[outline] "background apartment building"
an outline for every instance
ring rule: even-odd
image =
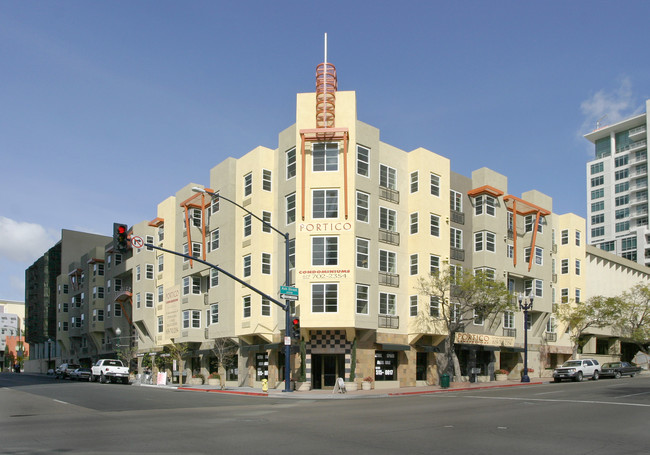
[[[595,145],[595,158],[587,163],[587,186],[589,243],[602,249],[644,265],[650,265],[650,232],[648,228],[648,172],[647,149],[648,111],[650,100],[646,100],[646,113],[623,120],[614,124],[599,128],[584,136]]]

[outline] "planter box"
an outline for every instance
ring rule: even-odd
[[[371,390],[372,388],[372,384],[371,382],[363,381],[362,384],[362,390]]]
[[[296,382],[296,390],[299,391],[307,391],[311,390],[311,383],[309,382]]]
[[[210,385],[215,386],[219,386],[220,384],[220,379],[216,378],[208,378],[207,380],[207,384]]]
[[[356,391],[358,390],[358,386],[357,382],[345,382],[345,387],[347,392],[351,392]]]
[[[505,374],[496,374],[495,377],[495,381],[506,381],[507,379],[507,375]]]
[[[188,381],[188,385],[203,385],[203,379],[201,378],[189,378]]]

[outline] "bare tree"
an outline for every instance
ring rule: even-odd
[[[421,314],[416,323],[428,332],[446,334],[444,341],[443,355],[435,356],[440,373],[452,373],[457,381],[460,376],[460,366],[455,350],[456,333],[464,331],[467,325],[477,319],[485,321],[489,327],[493,326],[497,321],[498,316],[505,311],[514,308],[505,282],[495,280],[493,275],[480,271],[473,272],[457,268],[447,266],[439,272],[418,279],[417,289],[420,294],[429,296],[432,300],[438,304],[438,315]]]
[[[170,354],[170,356],[178,362],[179,368],[179,385],[183,385],[183,378],[184,362],[183,358],[185,357],[189,350],[189,343],[176,343],[171,340],[171,344],[165,345],[164,350],[165,351]]]
[[[636,284],[630,291],[623,293],[620,299],[620,306],[616,314],[616,318],[615,327],[622,337],[637,345],[638,349],[646,354],[650,354],[650,287],[643,284]]]
[[[588,329],[593,328],[602,328],[611,325],[615,320],[615,316],[620,307],[621,298],[613,297],[594,296],[583,302],[564,305],[559,305],[558,310],[558,318],[568,325],[572,347],[572,357],[576,358],[584,336]]]
[[[226,337],[214,339],[214,346],[211,350],[217,359],[219,366],[220,384],[222,389],[225,388],[225,377],[227,373],[227,370],[233,366],[234,361],[238,348],[238,344],[230,338]]]

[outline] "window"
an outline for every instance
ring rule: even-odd
[[[462,194],[453,190],[450,190],[450,209],[453,211],[462,212]]]
[[[269,253],[262,253],[261,256],[261,270],[262,274],[270,275],[271,273],[271,254]]]
[[[440,256],[430,254],[430,273],[432,274],[436,274],[440,272]]]
[[[496,200],[494,197],[487,195],[480,195],[475,198],[475,215],[477,216],[481,215],[485,213],[491,216],[496,216]]]
[[[217,324],[219,321],[219,305],[220,304],[216,303],[210,306],[210,324]]]
[[[243,296],[242,306],[243,310],[243,318],[250,318],[251,316],[251,297],[252,296],[248,295],[247,296]]]
[[[158,286],[157,289],[157,301],[158,303],[162,303],[164,300],[164,291],[163,286]]]
[[[439,297],[435,296],[430,296],[429,301],[429,315],[432,317],[439,318],[440,316],[440,302]]]
[[[595,174],[598,173],[603,172],[604,168],[604,164],[603,162],[599,162],[591,165],[590,170],[591,174]]]
[[[616,194],[625,192],[629,191],[629,185],[630,187],[629,181],[624,182],[620,183],[619,183],[615,185],[615,192]]]
[[[246,277],[250,277],[251,275],[251,256],[250,254],[243,257],[243,276]]]
[[[363,146],[357,145],[357,174],[367,177],[369,177],[369,149]]]
[[[592,215],[591,219],[591,223],[592,225],[605,223],[604,222],[605,220],[604,214],[600,214],[596,215]]]
[[[630,221],[626,221],[622,222],[616,223],[615,228],[615,232],[624,232],[629,230],[630,223],[628,222]]]
[[[602,175],[597,177],[591,178],[591,187],[599,186],[604,184],[604,175],[603,177]]]
[[[605,232],[603,227],[592,228],[591,233],[592,237],[594,237],[603,236]]]
[[[569,260],[567,259],[562,259],[561,262],[561,274],[568,274],[569,272]]]
[[[416,253],[417,254],[412,254],[410,257],[410,275],[417,275],[418,273],[418,254]]]
[[[417,234],[418,232],[418,214],[419,213],[415,212],[410,214],[410,234]]]
[[[533,232],[534,227],[536,219],[536,215],[528,215],[524,217],[525,227],[525,232]],[[538,225],[537,230],[538,234],[543,232],[543,226],[542,219],[541,217]]]
[[[377,351],[375,353],[375,381],[393,381],[398,379],[397,375],[398,367],[397,352]]]
[[[396,182],[396,170],[385,165],[381,164],[380,167],[380,181],[379,185],[382,187],[391,189],[395,190],[397,189]]]
[[[265,191],[271,191],[272,189],[272,173],[270,170],[264,169],[262,171],[262,189]]]
[[[579,289],[575,289],[575,303],[580,303],[581,301],[581,290]]]
[[[121,304],[116,304],[114,310],[114,316],[117,317],[121,317],[122,315],[122,308]]]
[[[577,259],[575,261],[575,273],[576,275],[580,275],[581,271],[581,261]]]
[[[619,220],[620,219],[628,218],[630,214],[630,210],[629,207],[625,207],[627,208],[619,209],[615,210],[615,219]],[[604,220],[604,214],[603,216],[603,222]]]
[[[535,286],[535,290],[534,290],[536,298],[537,297],[543,297],[543,280],[537,279],[535,279],[534,282]]]
[[[615,180],[619,180],[624,179],[629,177],[629,169],[627,168],[625,169],[619,170],[615,172]]]
[[[271,212],[266,211],[262,211],[262,221],[263,219],[262,228],[262,232],[269,233],[271,233],[272,229],[271,227],[272,223],[272,217]]]
[[[419,188],[418,171],[415,171],[410,174],[410,193],[417,193]]]
[[[214,288],[218,286],[219,284],[219,272],[217,269],[211,268],[210,273],[209,284],[210,288]]]
[[[192,242],[192,256],[199,259],[202,253],[202,244],[199,242]]]
[[[474,246],[476,252],[485,251],[495,252],[496,236],[493,232],[487,231],[479,231],[474,234]]]
[[[594,212],[600,211],[604,210],[604,201],[599,201],[601,202],[592,203],[591,206],[591,211]]]
[[[439,176],[432,173],[430,176],[430,191],[431,195],[438,197],[440,196],[440,178]]]
[[[94,263],[93,266],[93,276],[103,276],[104,274],[104,264],[102,263]],[[153,241],[149,242],[148,240],[148,243],[153,243]]]
[[[312,168],[314,172],[333,172],[338,171],[338,143],[314,143],[312,149]]]
[[[327,190],[313,190],[312,195],[312,218],[338,218],[338,190],[334,189],[329,189]]]
[[[539,247],[535,247],[535,264],[538,265],[543,265],[543,249]]]
[[[604,242],[599,245],[600,248],[605,251],[615,251],[615,241],[610,241],[608,242]]]
[[[551,315],[547,321],[547,322],[545,331],[548,333],[555,333],[556,331],[556,324],[555,317],[552,316]]]
[[[214,251],[218,249],[220,244],[220,233],[219,228],[217,228],[210,232],[210,234],[208,244],[208,252],[210,252]]]
[[[154,294],[149,292],[145,293],[145,306],[148,308],[153,308],[154,304]]]
[[[369,240],[361,238],[356,238],[356,267],[368,269],[369,267]]]
[[[627,165],[629,161],[629,157],[628,155],[624,155],[622,156],[617,156],[615,159],[615,167],[619,167]],[[601,172],[602,170],[602,163],[600,163],[601,165]]]
[[[244,193],[244,197],[246,197],[252,194],[252,188],[253,180],[252,173],[249,173],[244,176],[244,189],[243,187]]]
[[[270,316],[271,314],[271,301],[266,298],[262,297],[261,304],[261,315],[264,316]]]
[[[141,279],[141,267],[140,265],[136,265],[135,272],[135,277],[136,281],[140,281]]]
[[[396,296],[395,294],[380,292],[379,295],[379,314],[384,315],[389,315],[393,316],[396,315]]]
[[[357,221],[369,223],[369,194],[361,192],[356,192],[356,217]]]
[[[157,333],[163,333],[164,331],[164,329],[163,316],[158,316],[157,319]]]
[[[451,229],[450,227],[450,246],[453,248],[462,249],[462,230],[458,229],[452,227]]]
[[[409,316],[413,317],[417,316],[418,308],[418,296],[416,295],[413,295],[409,296]]]
[[[338,311],[338,283],[312,283],[312,312],[317,313],[334,313]]]
[[[379,271],[386,273],[396,273],[396,253],[391,251],[380,250],[379,261]]]
[[[602,188],[594,190],[591,191],[591,198],[592,200],[595,199],[603,198],[604,196],[604,189]]]
[[[430,214],[430,232],[431,236],[438,237],[440,236],[440,218],[439,216],[434,214]]]
[[[152,264],[146,264],[145,267],[145,278],[149,280],[153,280],[154,278],[154,265]]]
[[[250,214],[246,214],[243,218],[243,236],[246,237],[250,236],[252,233],[252,217]]]
[[[569,299],[569,289],[567,288],[562,288],[561,291],[561,303],[568,303]]]
[[[191,225],[200,228],[202,225],[202,209],[192,208],[189,212],[189,216]]]
[[[506,257],[512,259],[514,258],[514,246],[511,244],[507,244],[506,247]]]
[[[286,224],[288,225],[294,223],[296,219],[296,205],[295,192],[285,197],[286,207]]]
[[[619,207],[617,206],[625,205],[629,204],[629,195],[622,195],[624,196],[619,196],[615,198],[615,206]]]
[[[285,152],[286,166],[286,179],[288,180],[296,176],[296,151],[295,147]]]
[[[369,286],[361,284],[356,284],[356,314],[368,314],[369,310]]]
[[[338,237],[332,236],[325,237],[312,237],[312,266],[319,266],[338,265]]]
[[[512,311],[505,311],[504,313],[503,324],[503,328],[506,329],[513,329],[515,328],[514,323],[514,312]]]
[[[581,231],[576,230],[575,235],[575,242],[576,246],[581,246]]]
[[[380,207],[380,221],[379,225],[380,229],[396,232],[396,211],[385,207]]]
[[[478,326],[482,326],[484,322],[484,318],[482,314],[478,311],[475,309],[473,311],[473,324]]]
[[[459,322],[461,317],[460,310],[460,304],[458,303],[451,303],[451,321],[455,323]]]
[[[568,245],[569,241],[569,231],[567,230],[562,230],[561,233],[561,245]]]
[[[288,260],[289,264],[289,268],[291,269],[295,268],[295,238],[293,239],[289,239],[288,250],[289,257]]]

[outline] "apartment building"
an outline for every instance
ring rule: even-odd
[[[584,137],[595,145],[594,159],[588,162],[586,167],[587,177],[588,222],[589,243],[609,252],[644,265],[650,265],[650,232],[648,228],[648,172],[647,149],[648,111],[650,100],[646,100],[646,113],[631,117],[611,125],[598,128]]]

